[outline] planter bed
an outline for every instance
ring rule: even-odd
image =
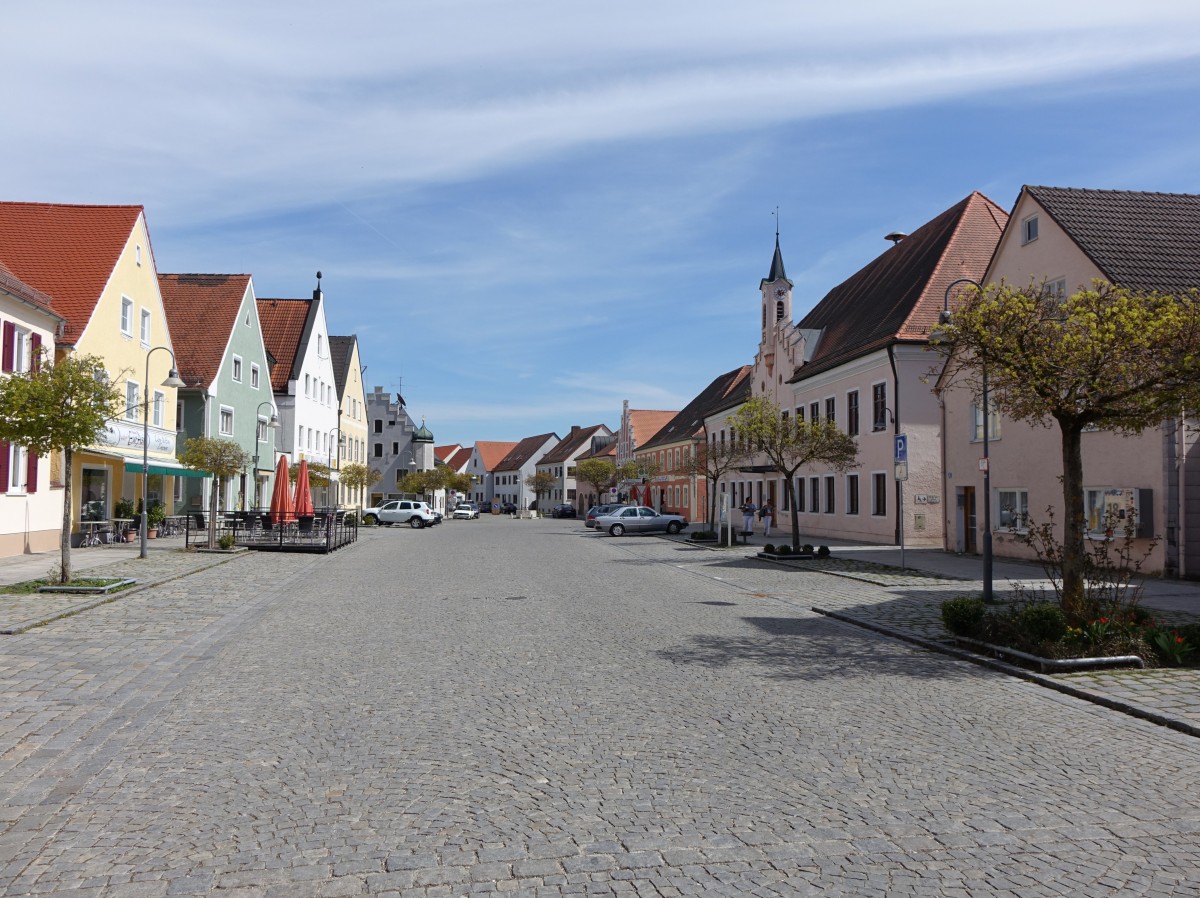
[[[138,582],[133,578],[123,578],[104,585],[94,586],[73,585],[71,584],[42,586],[38,588],[38,593],[98,594],[106,594],[115,590],[122,589]]]
[[[990,654],[994,657],[1004,657],[1017,660],[1027,664],[1036,665],[1041,672],[1058,672],[1090,669],[1104,667],[1128,667],[1144,669],[1145,665],[1143,659],[1135,655],[1062,659],[1045,658],[1004,646],[995,645],[967,637],[953,636],[955,644],[976,651]]]

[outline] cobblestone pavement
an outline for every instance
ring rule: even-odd
[[[525,895],[714,895],[1019,896],[1194,895],[1200,890],[1200,740],[813,614],[803,604],[879,596],[879,585],[779,567],[648,538],[586,536],[577,522],[486,519],[419,531],[391,527],[331,556],[257,555],[239,558],[0,642],[0,895],[177,896]]]

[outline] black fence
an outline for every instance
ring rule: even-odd
[[[214,547],[221,547],[222,540],[232,546],[268,551],[289,551],[327,553],[357,541],[358,524],[353,512],[329,508],[315,510],[313,515],[291,516],[291,520],[278,520],[268,509],[219,513],[215,520],[215,531],[212,535]],[[210,531],[208,514],[193,512],[186,515],[185,546],[201,548],[209,546]]]

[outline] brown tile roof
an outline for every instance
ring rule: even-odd
[[[86,326],[143,209],[139,206],[99,206],[10,202],[0,202],[0,260],[15,277],[52,298],[54,310],[67,320],[62,343],[74,344]],[[152,254],[147,246],[147,254],[152,260]]]
[[[1079,246],[1112,283],[1136,289],[1175,291],[1200,287],[1200,195],[1026,186],[1024,191],[1029,193]]]
[[[662,427],[652,439],[637,446],[639,451],[691,439],[697,435],[703,433],[705,417],[717,409],[725,407],[732,394],[736,392],[739,385],[746,384],[748,389],[748,378],[751,368],[748,364],[717,377],[681,411]]]
[[[461,447],[447,459],[445,459],[445,464],[454,471],[461,472],[465,469],[472,455],[472,447]]]
[[[582,454],[576,458],[576,462],[594,458],[615,460],[616,452],[616,439],[598,448],[596,451]]]
[[[272,387],[274,392],[285,393],[293,369],[309,315],[312,311],[313,302],[308,299],[275,299],[259,298],[257,302],[265,347],[274,359],[271,372]]]
[[[190,386],[211,386],[216,378],[251,279],[249,274],[159,274],[158,279],[180,378]]]
[[[25,283],[14,275],[0,261],[0,288],[9,294],[47,312],[60,320],[65,320],[53,310],[52,298],[48,295]]]
[[[444,462],[450,457],[462,448],[460,444],[451,444],[453,445],[435,446],[434,451],[435,457],[439,460]]]
[[[946,288],[957,278],[966,277],[978,280],[984,276],[1008,217],[1006,212],[985,196],[976,191],[909,235],[827,294],[797,326],[822,332],[812,359],[796,371],[790,382],[795,382],[896,342],[925,342],[936,323],[944,302]]]
[[[562,463],[568,461],[581,446],[589,444],[593,436],[597,434],[605,425],[600,424],[587,427],[573,428],[571,432],[547,452],[542,458],[538,460],[538,464]]]
[[[635,410],[631,409],[629,413],[631,430],[636,450],[654,438],[662,428],[668,424],[679,413],[678,409],[673,411],[661,410]]]
[[[517,442],[497,441],[477,441],[474,447],[479,453],[482,462],[486,471],[491,472],[496,470],[499,463],[517,446]]]
[[[536,436],[526,437],[517,443],[494,469],[498,471],[512,471],[517,470],[525,464],[536,454],[542,451],[542,447],[551,439],[558,440],[557,433],[546,433]]]

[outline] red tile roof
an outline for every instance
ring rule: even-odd
[[[272,387],[274,392],[285,393],[305,329],[306,322],[311,311],[312,301],[308,299],[272,299],[260,298],[257,302],[265,347],[275,360],[271,372]]]
[[[461,444],[450,444],[452,445],[438,446],[434,447],[434,453],[436,458],[444,462],[451,456],[461,448]]]
[[[630,409],[629,413],[632,432],[635,448],[639,448],[654,438],[662,428],[668,424],[675,416],[679,414],[679,410],[670,411],[656,410],[634,410]]]
[[[490,472],[496,470],[496,466],[519,444],[515,442],[491,441],[476,441],[474,448],[478,451],[485,470]]]
[[[546,433],[535,436],[527,437],[520,441],[501,461],[494,470],[503,471],[517,471],[534,456],[542,451],[542,447],[551,439],[558,440],[556,433]]]
[[[211,386],[217,377],[231,334],[238,321],[238,314],[251,280],[249,274],[160,274],[158,279],[180,377],[190,386]]]
[[[27,302],[50,313],[60,320],[63,319],[53,311],[52,300],[50,296],[25,283],[14,275],[0,262],[0,288],[11,295]]]
[[[142,206],[96,206],[11,202],[0,202],[0,260],[15,277],[53,298],[53,309],[67,321],[61,343],[74,344],[85,328],[128,240],[143,210]]]
[[[896,342],[925,342],[936,325],[945,300],[945,290],[956,278],[983,278],[1009,215],[986,196],[976,191],[909,235],[828,293],[797,326],[822,332],[813,358],[797,370],[790,382],[795,382]]]
[[[445,461],[446,465],[453,470],[459,472],[464,471],[472,455],[472,447],[461,447]]]

